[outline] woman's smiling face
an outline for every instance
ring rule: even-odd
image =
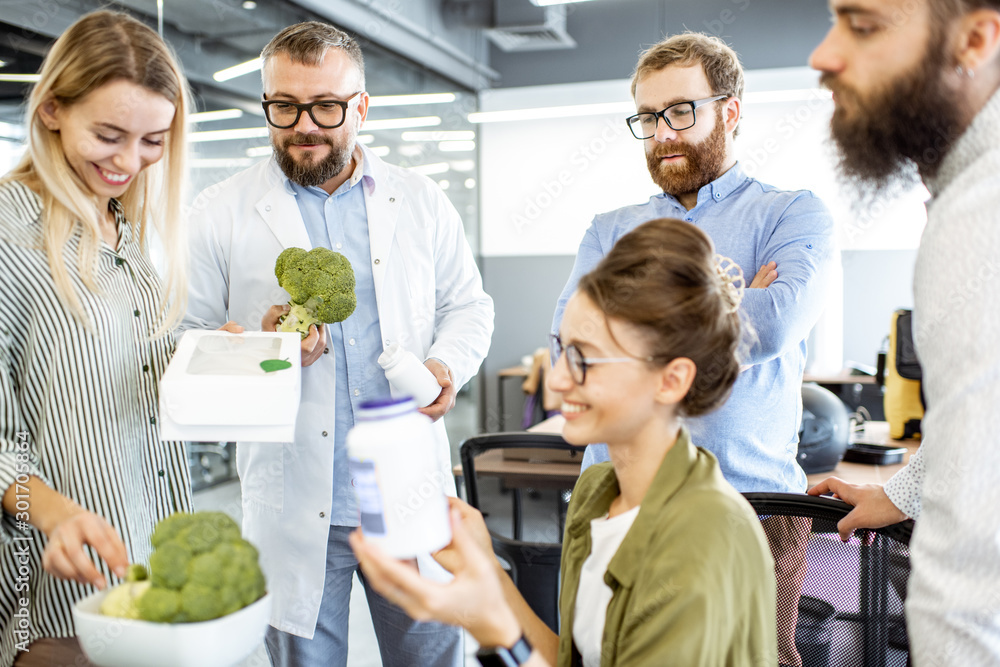
[[[656,399],[662,383],[662,369],[654,367],[640,358],[646,354],[648,344],[634,326],[614,318],[609,318],[585,295],[578,292],[568,302],[559,332],[564,346],[575,345],[585,358],[630,358],[626,362],[588,365],[583,385],[573,381],[564,352],[547,375],[548,388],[562,395],[562,412],[566,419],[562,437],[573,444],[610,443],[632,440],[662,414],[664,405]]]
[[[65,105],[53,100],[42,105],[40,113],[47,128],[59,132],[63,150],[70,166],[91,192],[103,200],[123,196],[136,175],[162,158],[167,134],[175,115],[175,105],[163,96],[126,80],[118,80],[103,85],[72,105]]]

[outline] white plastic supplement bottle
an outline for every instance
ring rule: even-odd
[[[386,377],[390,384],[401,394],[412,396],[418,407],[426,407],[436,400],[442,389],[432,372],[411,352],[403,348],[397,343],[393,343],[379,356],[378,362],[383,369]]]
[[[445,491],[447,479],[438,459],[430,418],[419,413],[413,400],[408,398],[365,401],[359,407],[356,424],[348,433],[347,444],[351,478],[359,503],[361,528],[366,538],[377,544],[391,556],[406,559],[438,550],[451,542],[451,532]]]

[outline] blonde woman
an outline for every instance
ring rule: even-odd
[[[70,611],[77,600],[122,574],[130,561],[148,561],[149,537],[155,522],[176,510],[190,510],[190,483],[182,444],[158,441],[156,384],[173,349],[172,326],[185,311],[185,238],[181,227],[188,97],[185,81],[169,48],[150,28],[126,15],[102,11],[79,18],[52,46],[27,104],[28,146],[20,165],[0,179],[0,484],[3,512],[0,528],[0,665],[73,664],[79,652]],[[161,282],[147,252],[154,229],[169,263]]]
[[[621,238],[569,299],[558,336],[552,336],[555,366],[547,375],[547,385],[562,396],[563,436],[569,443],[607,442],[611,461],[587,468],[576,485],[567,515],[561,562],[560,633],[555,635],[531,610],[493,556],[482,515],[453,498],[453,544],[435,555],[456,577],[449,585],[435,584],[386,555],[356,531],[351,541],[369,583],[419,621],[431,619],[465,626],[481,645],[481,664],[574,667],[739,667],[777,664],[774,565],[761,525],[749,504],[723,479],[715,456],[692,443],[682,419],[707,413],[724,403],[738,374],[739,292],[716,263],[710,240],[697,227],[678,220],[659,219],[643,223]]]

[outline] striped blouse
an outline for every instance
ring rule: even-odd
[[[102,243],[97,274],[100,294],[90,293],[76,272],[79,235],[72,237],[63,255],[92,326],[78,322],[58,299],[41,241],[41,199],[21,182],[0,183],[0,494],[10,488],[21,475],[35,475],[83,507],[106,518],[123,539],[131,562],[147,563],[151,548],[148,539],[156,522],[176,510],[191,511],[190,481],[182,443],[160,443],[156,421],[158,378],[164,373],[173,348],[172,336],[150,341],[160,283],[156,273],[116,200],[112,200],[118,223],[118,252]],[[10,666],[20,648],[41,637],[73,637],[72,604],[95,589],[47,575],[41,565],[46,539],[40,531],[20,523],[16,516],[4,512],[0,524],[0,666]],[[109,581],[115,581],[103,560],[96,565]]]

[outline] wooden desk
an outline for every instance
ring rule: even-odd
[[[875,384],[875,377],[866,375],[852,375],[847,372],[830,375],[821,375],[805,374],[803,377],[803,382],[813,382],[822,385],[845,384]]]
[[[503,458],[503,450],[498,449],[485,452],[475,458],[475,470],[479,477],[500,477],[506,486],[514,488],[539,488],[572,489],[579,475],[582,460],[575,462],[550,462],[507,459]],[[453,468],[454,475],[462,476],[461,464]]]
[[[833,471],[817,473],[806,475],[810,486],[811,486],[828,477],[835,476],[853,484],[883,484],[894,474],[905,466],[911,456],[919,447],[920,441],[909,440],[905,441],[887,440],[880,444],[902,447],[907,449],[902,462],[898,464],[882,466],[860,463],[841,461]]]
[[[537,488],[571,488],[579,475],[580,463],[561,463],[511,460],[503,458],[500,450],[495,450],[477,457],[477,473],[486,476],[502,477],[510,486],[523,486]],[[873,483],[882,484],[906,464],[910,456],[919,446],[919,441],[905,441],[887,440],[885,444],[907,448],[902,464],[882,466],[841,461],[834,470],[807,475],[810,487],[827,477],[835,476],[851,483],[862,484]],[[531,427],[529,431],[547,433],[560,433],[565,420],[561,415],[557,415]],[[462,474],[461,465],[454,466],[454,474],[459,478]]]
[[[573,487],[580,473],[581,461],[573,462],[554,462],[507,459],[503,458],[503,450],[496,449],[484,453],[475,458],[476,473],[481,476],[500,477],[505,485],[513,487],[548,488],[567,489]],[[527,429],[532,432],[547,433],[561,433],[564,419],[561,415],[556,415]],[[461,464],[453,466],[453,474],[459,479],[463,474]]]

